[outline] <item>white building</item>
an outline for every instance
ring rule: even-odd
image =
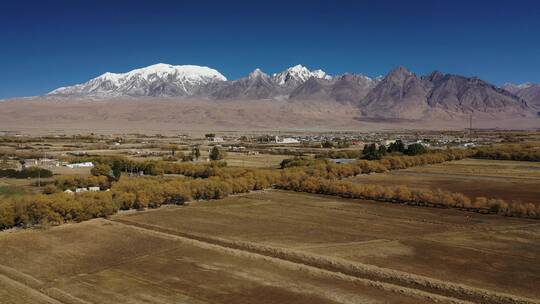
[[[275,136],[275,141],[276,143],[285,144],[289,144],[300,143],[300,141],[294,138],[284,138],[280,139],[279,136]]]
[[[208,139],[211,141],[214,142],[224,142],[224,141],[223,137],[212,137]]]
[[[76,188],[75,191],[75,193],[80,193],[89,191],[88,190],[88,188]]]
[[[100,187],[88,187],[88,191],[94,192],[98,192],[100,191]]]
[[[82,162],[84,163],[79,163],[67,164],[66,167],[68,167],[72,169],[77,168],[93,168],[94,166],[95,165],[91,162]]]
[[[394,139],[392,140],[388,139],[386,140],[384,140],[380,143],[383,145],[387,146],[396,142],[398,140]]]

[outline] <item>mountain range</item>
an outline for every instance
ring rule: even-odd
[[[383,77],[371,78],[365,75],[351,74],[331,76],[321,70],[312,70],[300,65],[293,66],[279,73],[269,75],[257,68],[245,77],[230,81],[217,70],[206,67],[189,65],[177,66],[165,64],[157,64],[125,73],[106,73],[87,82],[57,89],[47,94],[48,97],[87,98],[111,98],[126,97],[200,99],[213,101],[228,100],[276,101],[299,102],[313,101],[329,103],[334,105],[347,104],[359,109],[359,119],[428,119],[436,115],[445,115],[475,113],[521,117],[532,117],[536,108],[540,106],[540,85],[527,84],[519,85],[507,84],[501,88],[475,77],[468,77],[435,71],[427,75],[419,76],[404,67],[397,67]]]

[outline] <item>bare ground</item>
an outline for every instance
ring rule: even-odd
[[[49,229],[0,233],[0,275],[12,281],[1,280],[0,284],[9,288],[6,293],[12,297],[11,303],[21,303],[12,294],[22,292],[46,304],[51,299],[64,303],[367,303],[540,303],[540,294],[536,288],[540,281],[540,225],[539,221],[466,213],[455,210],[415,207],[281,191],[266,191],[237,196],[217,201],[197,202],[185,207],[169,207],[151,211],[119,214],[110,220],[95,220],[79,224],[70,224]],[[20,283],[30,288],[26,292],[12,283]]]
[[[121,99],[99,100],[30,98],[26,99],[0,101],[0,130],[20,131],[32,134],[69,134],[95,132],[100,133],[123,133],[136,132],[150,134],[176,134],[183,132],[206,130],[224,131],[229,130],[306,130],[313,131],[342,130],[355,131],[378,130],[429,129],[433,130],[456,129],[462,130],[468,121],[469,115],[437,113],[429,120],[392,121],[380,120],[372,121],[358,120],[359,108],[352,105],[317,101],[291,102],[273,100],[267,101],[236,101],[222,102],[198,100]],[[538,126],[538,119],[489,114],[479,114],[475,118],[475,128],[532,129]]]
[[[0,255],[0,285],[8,287],[2,291],[10,303],[28,303],[28,299],[37,303],[254,303],[428,303],[426,299],[418,295],[403,295],[401,289],[390,291],[368,285],[363,281],[280,260],[185,239],[174,236],[103,220],[95,220],[84,223],[57,227],[43,231],[23,231],[0,234],[1,247],[6,249]]]

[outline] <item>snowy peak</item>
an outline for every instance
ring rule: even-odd
[[[520,84],[516,85],[517,88],[521,89],[525,89],[530,87],[534,85],[533,84],[529,82],[527,82]]]
[[[144,68],[136,69],[124,74],[113,74],[122,77],[127,77],[127,78],[140,76],[148,80],[152,77],[166,77],[170,75],[177,75],[182,78],[189,79],[211,79],[213,78],[219,81],[225,81],[227,80],[222,74],[215,70],[204,66],[188,65],[180,65],[176,66],[162,63],[158,63]],[[109,75],[113,73],[105,73]]]
[[[217,82],[222,82],[227,80],[223,75],[216,70],[207,67],[191,65],[181,65],[177,66],[160,63],[154,65],[130,71],[126,73],[113,73],[107,72],[85,83],[72,86],[59,88],[49,93],[48,95],[79,96],[113,97],[118,96],[153,96],[157,97],[176,96],[190,96],[195,94],[199,88],[210,83]]]
[[[269,78],[269,75],[263,72],[261,69],[257,68],[255,70],[251,72],[248,76],[248,78],[254,79],[255,78],[261,78],[259,77],[265,78]]]
[[[296,86],[305,82],[311,77],[322,79],[331,79],[331,76],[327,75],[324,71],[320,70],[320,69],[312,71],[301,65],[296,65],[289,68],[282,72],[273,74],[273,78],[276,83],[281,86],[288,86],[286,87]]]
[[[529,82],[526,82],[521,84],[505,83],[502,87],[502,88],[514,94],[521,90],[527,89],[535,85]]]
[[[320,69],[318,69],[311,72],[311,77],[322,79],[325,79],[330,80],[332,77],[326,74],[327,73]]]

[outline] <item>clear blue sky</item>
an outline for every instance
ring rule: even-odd
[[[293,1],[203,1],[145,1],[131,0],[103,1],[61,0],[41,1],[3,1],[0,10],[0,98],[39,95],[58,87],[86,81],[107,71],[120,72],[156,63],[207,65],[217,69],[230,79],[242,77],[258,66],[269,74],[299,63],[312,68],[321,68],[332,74],[352,72],[375,76],[384,74],[397,65],[404,65],[418,74],[424,74],[434,70],[480,77],[499,85],[508,82],[540,82],[540,1],[436,1],[353,1]]]

